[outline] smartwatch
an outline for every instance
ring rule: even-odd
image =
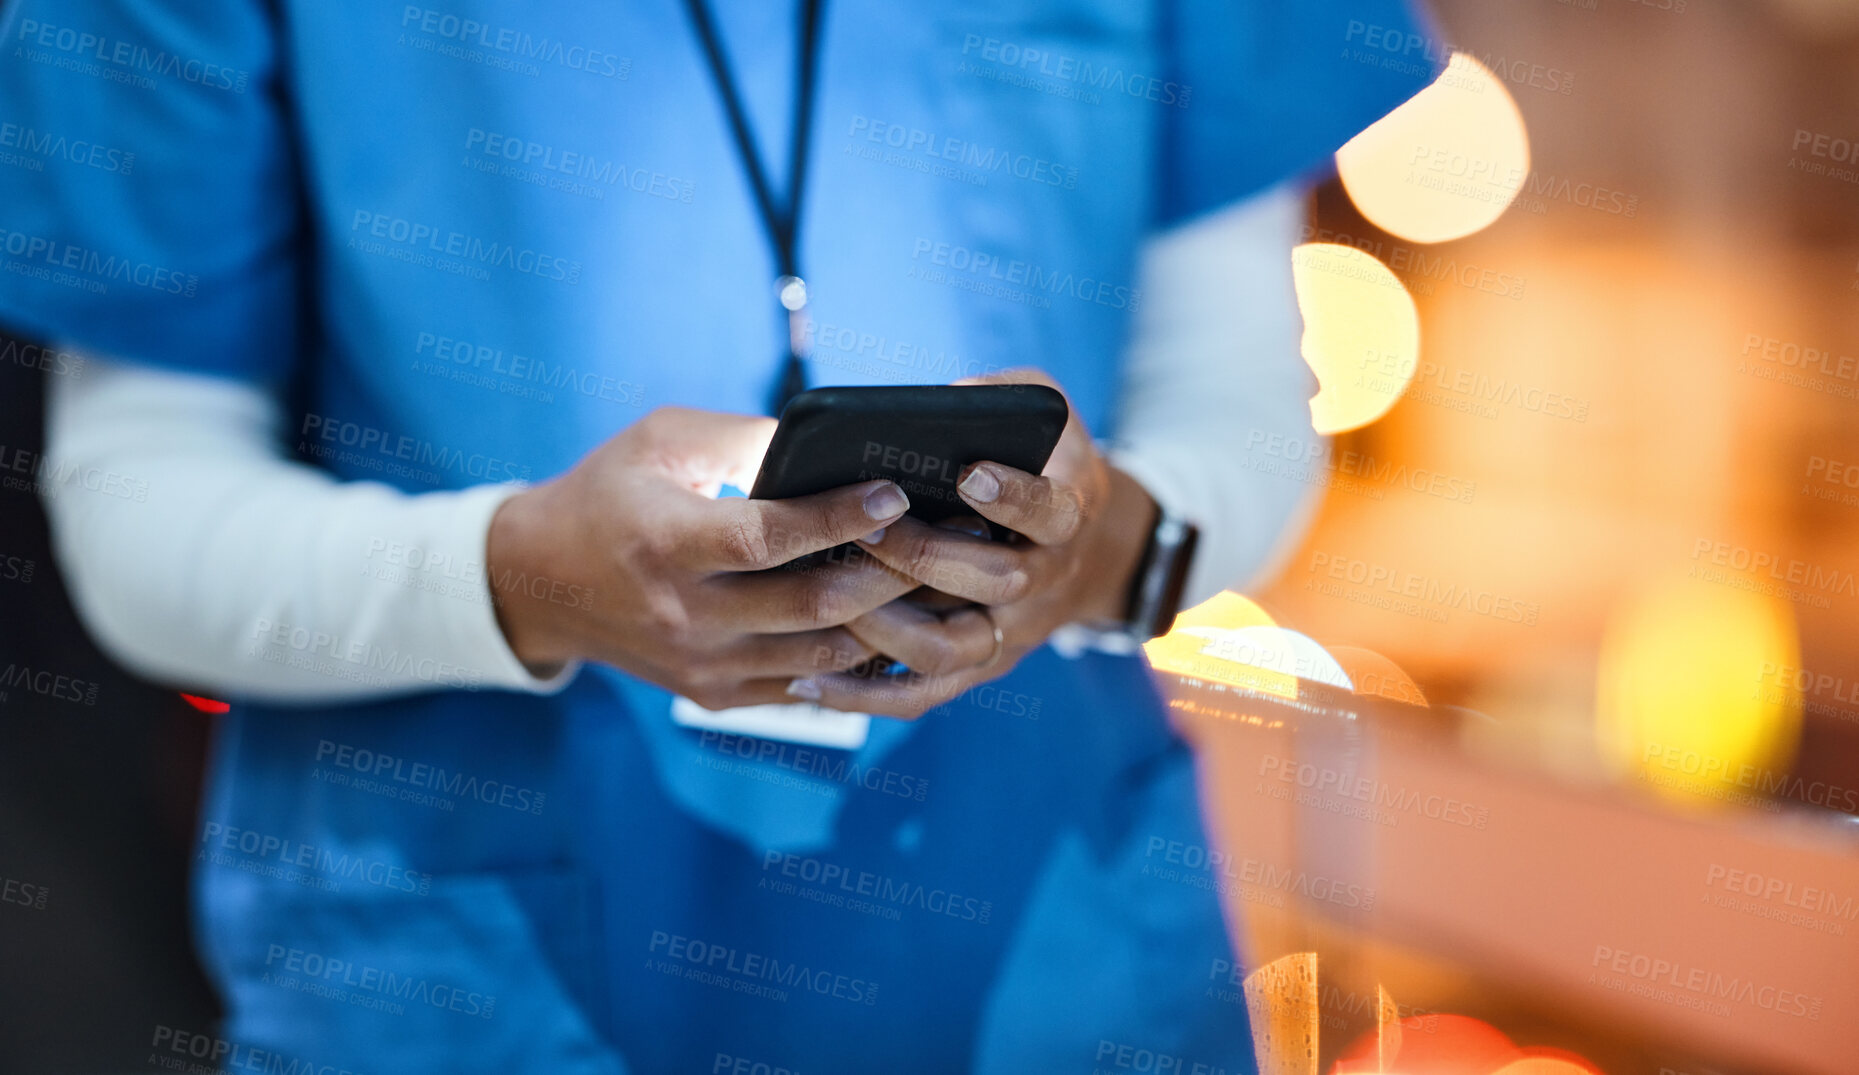
[[[1199,531],[1193,522],[1158,507],[1158,514],[1131,582],[1125,608],[1123,630],[1139,643],[1165,634],[1178,613],[1199,539]]]

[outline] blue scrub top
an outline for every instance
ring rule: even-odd
[[[666,693],[605,667],[550,698],[449,689],[367,706],[236,706],[221,730],[196,864],[204,959],[229,1002],[228,1040],[325,1070],[774,1071],[1114,1070],[1170,1057],[1180,1071],[1252,1071],[1246,1014],[1226,984],[1218,878],[1151,876],[1156,847],[1205,844],[1188,758],[1136,659],[1064,659],[1049,650],[912,725],[878,722],[866,747],[848,752],[686,730],[670,723]],[[262,382],[290,400],[297,452],[338,475],[418,491],[547,478],[660,404],[753,413],[767,396],[784,342],[760,220],[681,4],[461,0],[369,5],[247,0],[125,3],[15,0],[0,40],[0,319],[18,330],[126,359]],[[1094,432],[1109,430],[1141,237],[1320,166],[1340,143],[1416,90],[1431,72],[1361,45],[1405,38],[1413,19],[1398,0],[1282,4],[1171,0],[959,0],[931,5],[828,3],[801,258],[813,290],[812,384],[932,383],[1031,363],[1057,376]],[[717,15],[769,174],[785,184],[796,3],[719,3]]]

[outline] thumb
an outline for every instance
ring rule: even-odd
[[[653,412],[641,425],[646,435],[645,446],[653,462],[677,482],[707,495],[715,495],[718,486],[725,483],[747,490],[751,486],[776,427],[776,421],[769,417],[722,413],[677,407],[663,407]]]

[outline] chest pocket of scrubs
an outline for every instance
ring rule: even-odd
[[[225,1037],[323,1066],[365,1062],[365,1070],[538,1071],[614,1075],[627,1069],[594,1028],[606,998],[592,882],[574,871],[546,869],[512,873],[437,875],[425,895],[374,891],[267,893],[258,900],[263,910],[223,924],[226,943],[217,946],[236,1019]]]
[[[938,87],[932,146],[963,181],[935,184],[949,233],[925,235],[943,246],[917,246],[921,269],[957,288],[955,338],[1003,366],[1032,365],[1047,370],[1064,386],[1080,416],[1093,431],[1107,429],[1117,349],[1139,300],[1131,257],[1150,197],[1157,131],[1168,106],[1146,99],[1151,86],[1167,86],[1148,5],[1140,1],[1064,7],[1046,4],[995,6],[964,0],[936,20]]]

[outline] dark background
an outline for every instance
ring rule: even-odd
[[[158,1025],[209,1033],[218,1017],[218,1003],[193,954],[185,900],[198,794],[212,720],[175,693],[130,676],[103,656],[80,626],[52,554],[45,515],[31,489],[0,488],[0,564],[13,559],[14,569],[0,573],[0,677],[44,670],[98,685],[94,706],[0,684],[0,881],[46,890],[42,908],[0,901],[0,1057],[0,1072],[90,1072],[148,1070],[149,1047]],[[0,365],[0,474],[29,481],[42,449],[44,373],[15,359]],[[18,355],[17,340],[0,329],[0,354]],[[19,562],[32,561],[27,580]]]

